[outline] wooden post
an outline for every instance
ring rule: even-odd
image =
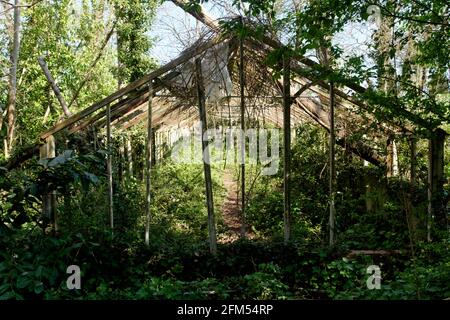
[[[239,41],[240,51],[239,75],[240,89],[240,111],[241,133],[241,144],[240,148],[241,164],[241,217],[243,221],[241,233],[244,237],[246,234],[246,223],[245,208],[246,202],[245,195],[246,197],[245,188],[245,148],[246,150],[245,141],[245,92],[244,88],[245,84],[244,73],[244,51],[243,40],[241,36]]]
[[[198,101],[202,134],[202,142],[203,160],[205,180],[206,196],[208,215],[208,225],[210,249],[210,253],[216,254],[217,250],[217,242],[215,222],[212,187],[211,171],[210,164],[207,131],[207,123],[203,79],[200,59],[198,57],[195,61],[196,69],[196,83],[197,87]]]
[[[388,178],[393,177],[398,175],[398,162],[397,149],[395,141],[393,136],[390,136],[387,140],[387,148],[386,165],[387,171],[386,173]]]
[[[148,100],[147,121],[146,161],[145,160],[146,174],[145,173],[146,181],[146,216],[145,239],[145,244],[149,247],[149,237],[151,217],[151,171],[153,151],[152,149],[153,143],[152,118],[152,106],[153,92],[152,81],[149,81],[149,96]]]
[[[108,186],[108,211],[110,219],[110,225],[112,231],[114,229],[114,225],[113,202],[113,188],[112,165],[112,161],[111,138],[111,115],[110,104],[107,104],[106,109],[106,113],[107,119],[106,123],[107,145],[107,164]]]
[[[58,228],[56,220],[56,194],[53,190],[53,192],[46,192],[42,200],[42,216],[44,220],[48,221],[52,228],[54,232],[58,231]],[[40,159],[44,159],[53,158],[56,156],[56,149],[54,136],[51,135],[45,139],[45,143],[39,148],[40,154]],[[46,191],[49,186],[45,186]]]
[[[411,188],[414,189],[416,184],[417,166],[417,138],[413,136],[411,137],[410,138],[410,150],[411,156],[410,154],[411,159],[410,170],[410,180]]]
[[[66,117],[70,117],[72,114],[68,108],[68,107],[61,93],[59,88],[53,78],[48,68],[46,63],[43,58],[44,57],[38,57],[38,61],[46,77],[52,88],[54,93],[58,100],[63,110],[64,114]]]
[[[116,162],[118,162],[117,170],[118,172],[117,173],[118,181],[121,183],[123,181],[123,177],[125,160],[125,149],[124,147],[125,141],[124,137],[120,137],[119,139],[118,137],[119,146],[118,159],[116,159]]]
[[[283,113],[284,136],[284,242],[286,245],[289,241],[291,236],[291,219],[290,196],[290,150],[291,136],[290,109],[291,105],[290,82],[290,59],[283,55],[283,107],[284,115]]]
[[[155,166],[156,164],[156,137],[155,132],[156,131],[152,130],[152,140],[151,138],[152,143],[151,150],[152,152],[151,157],[152,165]]]
[[[410,157],[410,184],[409,193],[407,198],[406,209],[406,216],[408,228],[410,233],[410,237],[411,243],[415,242],[416,236],[416,230],[417,222],[416,218],[414,214],[414,209],[413,200],[415,192],[416,186],[416,178],[417,156],[417,142],[416,137],[412,135],[409,137]]]
[[[329,151],[330,169],[329,187],[330,197],[330,203],[329,226],[329,245],[332,246],[336,243],[335,236],[335,214],[336,216],[335,207],[335,187],[336,181],[335,158],[335,126],[334,117],[335,119],[334,110],[335,105],[334,100],[335,100],[334,89],[334,83],[330,81],[330,147]]]
[[[156,140],[155,145],[157,150],[156,151],[156,156],[159,163],[161,159],[160,154],[160,133],[161,132],[157,131],[155,133],[155,138]]]
[[[436,219],[436,225],[446,229],[447,223],[447,216],[444,208],[443,197],[444,170],[444,147],[446,132],[440,128],[431,133],[431,137],[429,141],[428,164],[428,208],[427,231],[427,240],[431,242],[431,229],[434,219]]]
[[[133,177],[133,161],[132,152],[131,135],[129,134],[127,134],[126,138],[125,136],[126,144],[126,156],[128,163],[128,175],[127,175],[129,179]]]

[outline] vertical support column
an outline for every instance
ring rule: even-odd
[[[149,236],[151,217],[151,171],[153,151],[152,149],[153,143],[152,118],[152,106],[153,92],[152,81],[149,81],[149,96],[148,100],[147,121],[147,129],[146,158],[145,164],[146,172],[145,176],[146,180],[146,215],[145,238],[145,244],[149,247]]]
[[[94,139],[93,143],[94,151],[97,151],[98,149],[98,143],[97,130],[95,126],[92,127],[93,141]]]
[[[241,143],[240,148],[241,170],[241,217],[243,221],[241,233],[244,237],[246,234],[246,221],[245,208],[246,204],[245,173],[245,161],[246,157],[245,152],[246,147],[245,138],[245,90],[244,67],[244,51],[243,40],[240,36],[239,44],[240,48],[239,76],[240,90],[240,109],[241,135],[240,139]]]
[[[155,166],[156,164],[156,139],[155,132],[152,127],[152,131],[151,144],[152,142],[151,149],[151,157],[152,165]]]
[[[156,131],[156,144],[158,152],[158,161],[161,161],[162,155],[161,148],[162,150],[161,137],[161,131],[160,129],[157,133]]]
[[[53,233],[58,231],[56,216],[56,195],[55,191],[47,192],[48,186],[45,186],[46,191],[43,197],[42,202],[42,216],[44,220],[48,222],[51,225]],[[53,158],[56,156],[56,150],[55,139],[53,135],[46,138],[45,143],[40,148],[40,159],[44,159]]]
[[[410,169],[410,180],[411,188],[414,189],[416,184],[417,168],[417,138],[411,135],[410,140],[410,156],[411,160]]]
[[[335,110],[334,111],[335,106],[334,83],[330,81],[330,145],[329,153],[330,169],[329,187],[330,197],[330,201],[329,224],[329,245],[332,246],[336,243],[335,236],[335,214],[336,216],[335,207],[335,187],[336,181],[335,158]]]
[[[290,196],[290,168],[291,146],[290,147],[291,140],[291,134],[290,111],[291,104],[290,83],[290,59],[283,55],[283,109],[284,113],[283,115],[284,137],[284,217],[284,242],[286,245],[289,241],[291,236],[291,219]]]
[[[207,129],[207,123],[205,101],[202,72],[200,59],[198,57],[195,62],[196,68],[196,79],[199,109],[202,134],[202,142],[203,160],[205,180],[206,196],[208,215],[208,225],[210,248],[210,252],[214,254],[217,252],[217,242],[215,222],[212,187],[211,171],[209,155]]]
[[[125,150],[124,146],[125,142],[125,138],[123,137],[118,137],[119,150],[118,155],[118,159],[116,159],[116,163],[118,163],[117,170],[118,181],[121,183],[123,181],[124,165],[126,163],[125,158]]]
[[[398,175],[398,160],[397,149],[395,141],[393,136],[390,136],[387,141],[387,158],[386,156],[387,177],[393,177]]]
[[[440,128],[431,133],[431,137],[429,141],[428,164],[428,207],[427,230],[427,240],[431,242],[431,232],[433,221],[436,218],[437,225],[441,227],[447,227],[447,218],[443,202],[444,162],[444,147],[446,132]]]
[[[128,178],[132,178],[133,176],[133,161],[132,150],[131,135],[128,133],[125,138],[126,142],[126,156],[128,163]]]
[[[417,222],[414,213],[414,207],[413,202],[416,186],[416,179],[417,157],[417,141],[415,136],[409,136],[410,158],[410,184],[409,193],[407,199],[406,214],[407,222],[410,234],[411,243],[415,242],[416,236],[416,228]]]
[[[111,116],[110,103],[106,107],[106,118],[107,116],[106,123],[107,145],[107,165],[108,187],[108,211],[110,219],[110,225],[112,232],[114,228],[114,224],[113,201],[113,188],[112,165],[112,160],[111,137]]]

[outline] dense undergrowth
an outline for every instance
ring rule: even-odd
[[[326,138],[321,132],[307,125],[298,129],[293,155],[292,193],[293,239],[287,246],[282,243],[283,219],[282,167],[275,176],[261,176],[259,166],[247,167],[248,204],[246,220],[254,236],[252,240],[242,239],[230,244],[219,244],[217,255],[210,255],[207,240],[207,220],[202,165],[175,164],[168,159],[158,163],[152,177],[152,218],[149,247],[145,246],[143,240],[144,229],[145,185],[138,175],[125,177],[114,185],[115,231],[111,233],[108,224],[104,151],[81,156],[69,151],[50,161],[32,164],[25,170],[10,172],[3,170],[0,180],[0,299],[441,299],[450,297],[450,260],[448,231],[433,234],[436,240],[430,244],[425,241],[424,222],[426,199],[425,185],[419,181],[412,198],[413,208],[411,214],[406,210],[405,201],[409,190],[406,180],[399,177],[387,180],[380,169],[369,166],[343,152],[338,154],[337,245],[331,249],[327,244],[327,164]],[[51,235],[39,213],[42,195],[50,191],[57,191],[59,233]],[[225,228],[220,212],[225,192],[221,183],[222,167],[213,165],[214,200],[220,231]],[[369,290],[366,285],[369,265],[381,266],[381,290]],[[78,265],[81,270],[81,290],[67,290],[68,265]],[[396,249],[398,253],[378,256],[348,255],[351,249]]]

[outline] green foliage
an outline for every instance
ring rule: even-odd
[[[109,226],[105,151],[94,151],[83,135],[66,136],[66,150],[59,150],[56,158],[32,162],[16,172],[0,167],[0,299],[357,299],[441,299],[449,297],[450,265],[448,231],[443,230],[433,243],[426,243],[427,195],[426,141],[419,141],[416,185],[412,191],[407,175],[411,161],[406,139],[399,141],[400,177],[387,179],[383,168],[366,165],[347,150],[338,149],[336,156],[337,181],[336,216],[337,246],[328,248],[329,174],[328,133],[306,123],[297,127],[291,156],[292,242],[283,244],[283,168],[274,176],[260,176],[261,166],[246,167],[247,194],[246,221],[251,227],[252,240],[242,239],[230,244],[219,244],[216,256],[209,253],[203,171],[202,165],[175,164],[166,157],[158,160],[152,171],[150,246],[144,246],[145,206],[144,157],[145,132],[142,127],[128,133],[133,142],[131,158],[120,150],[125,134],[114,134],[112,155],[114,159],[114,234]],[[334,83],[339,87],[354,82],[371,84],[371,89],[354,96],[368,104],[360,113],[364,121],[348,128],[345,144],[363,140],[364,134],[375,132],[379,138],[379,122],[399,124],[427,137],[432,129],[441,126],[448,131],[449,109],[448,92],[448,26],[443,21],[444,1],[401,0],[394,9],[392,2],[379,2],[385,21],[370,45],[373,55],[351,55],[332,38],[347,27],[366,20],[369,2],[361,0],[303,1],[295,9],[272,1],[245,0],[232,3],[246,18],[221,21],[222,31],[244,37],[278,36],[284,46],[268,53],[265,63],[273,70],[274,79],[280,76],[280,61],[284,56],[297,57],[328,49],[332,57],[331,66],[306,66],[298,73],[305,77]],[[18,145],[13,154],[21,153],[22,147],[35,142],[38,133],[58,120],[62,113],[36,60],[39,55],[44,57],[66,100],[70,101],[84,80],[86,85],[71,108],[74,113],[115,90],[118,84],[135,80],[157,66],[148,54],[153,41],[147,35],[159,1],[154,0],[74,1],[41,1],[23,11],[19,68],[18,117]],[[59,234],[49,235],[40,210],[43,198],[50,192],[56,192]],[[226,228],[220,215],[225,193],[220,180],[223,169],[212,165],[215,209],[219,233]],[[73,264],[80,265],[82,272],[82,290],[69,291],[66,287],[66,267]],[[350,257],[347,251],[357,249],[401,249],[401,255]],[[369,265],[379,265],[382,272],[381,290],[368,290],[366,283]],[[0,31],[0,71],[8,68],[8,34]],[[119,44],[98,47],[114,24]],[[365,141],[381,155],[385,155],[385,140]],[[6,101],[6,81],[0,81],[0,113]],[[420,68],[428,68],[422,88],[414,80]],[[449,151],[444,150],[445,172],[449,175]],[[189,1],[188,9],[198,11],[200,1]],[[127,162],[133,164],[132,172],[124,173]],[[444,196],[448,197],[450,185],[446,182]],[[100,61],[91,66],[102,49]],[[3,124],[0,139],[6,133]],[[43,122],[47,107],[50,113]]]
[[[52,125],[62,116],[62,110],[38,63],[38,56],[43,57],[67,104],[75,100],[70,106],[70,110],[74,113],[88,106],[116,90],[118,81],[123,84],[135,80],[155,67],[156,63],[148,54],[153,42],[148,33],[159,1],[150,0],[136,1],[113,0],[55,1],[42,1],[22,10],[21,29],[21,42],[18,71],[17,116],[17,148],[33,143],[40,132]],[[9,66],[9,46],[11,39],[7,32],[0,32],[5,41],[0,41],[0,68],[2,75],[0,82],[0,112],[5,113],[7,77]],[[103,47],[108,35],[115,31],[119,36],[119,48],[115,47],[112,39]],[[0,138],[4,136],[6,125],[6,117],[0,117],[2,122]],[[117,71],[117,58],[121,63]],[[1,28],[7,27],[2,23]]]
[[[0,300],[11,299],[16,299],[20,300],[34,298],[42,299],[46,296],[48,291],[52,288],[65,288],[66,269],[76,257],[83,247],[98,246],[98,244],[88,241],[78,234],[73,237],[68,237],[60,239],[48,237],[44,237],[40,234],[32,231],[27,233],[19,232],[15,232],[7,234],[3,234],[0,238],[2,250],[0,253]]]
[[[100,45],[111,27],[109,18],[104,15],[107,9],[104,2],[96,1],[86,1],[75,3],[68,1],[44,1],[22,11],[22,23],[21,46],[19,65],[20,79],[18,93],[18,133],[20,144],[33,143],[36,136],[47,127],[54,124],[57,119],[62,115],[62,110],[47,81],[38,63],[37,58],[43,56],[51,73],[62,93],[65,100],[69,103],[83,81],[87,80],[87,85],[81,91],[75,103],[69,108],[74,112],[85,107],[102,97],[112,92],[115,86],[111,67],[115,65],[114,58],[114,52],[110,46],[106,46],[102,52],[102,56],[98,63],[92,68],[92,64],[101,50]],[[51,108],[48,118],[44,118],[47,108]]]
[[[244,279],[246,282],[248,288],[246,292],[247,296],[250,298],[261,300],[276,299],[286,299],[287,291],[289,287],[285,284],[281,282],[279,278],[281,273],[280,268],[276,265],[272,263],[266,264],[260,264],[258,267],[258,271],[254,273],[245,276]]]
[[[136,294],[136,299],[188,299],[199,299],[203,300],[210,299],[226,299],[229,295],[225,286],[225,285],[216,279],[211,279],[207,278],[202,280],[186,282],[173,279],[151,278],[147,281],[146,281]]]
[[[113,2],[118,23],[117,25],[118,47],[118,58],[119,64],[117,76],[119,80],[127,83],[138,79],[155,67],[156,65],[155,61],[149,57],[149,52],[152,42],[147,33],[153,20],[156,8],[159,1],[151,0],[135,0],[131,1],[115,0]]]
[[[9,228],[15,228],[27,222],[33,221],[36,223],[41,223],[41,217],[36,214],[40,212],[36,207],[40,205],[43,197],[49,193],[54,192],[67,196],[76,190],[81,188],[87,191],[91,185],[95,185],[99,183],[99,177],[104,169],[104,158],[105,152],[99,151],[93,154],[78,156],[71,150],[66,150],[60,155],[52,159],[43,160],[31,168],[30,174],[19,172],[13,172],[2,176],[0,180],[0,190],[2,191],[0,201],[0,223]]]

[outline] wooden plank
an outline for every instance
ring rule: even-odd
[[[143,85],[149,81],[154,79],[160,76],[197,55],[212,47],[222,39],[221,35],[217,35],[210,40],[195,46],[191,47],[186,50],[178,57],[162,67],[131,83],[94,104],[78,113],[59,123],[45,132],[41,133],[40,138],[43,139],[62,130],[98,110],[101,108],[106,106]]]
[[[128,106],[139,100],[144,100],[140,95],[136,96],[132,96],[127,98],[119,101],[110,107],[111,117],[111,121],[113,121],[113,117],[122,110]],[[68,134],[72,134],[84,129],[98,121],[104,117],[106,117],[106,110],[102,111],[95,115],[85,120],[76,126],[73,127],[68,130]],[[106,119],[102,124],[102,126],[106,124]]]
[[[122,121],[122,118],[132,111],[141,107],[148,99],[148,87],[138,91],[135,98],[131,101],[113,112],[111,121],[112,125],[115,121]],[[160,79],[155,77],[154,81],[153,85],[152,83],[154,95],[163,89],[167,86],[167,82],[171,80],[181,74],[177,71],[172,71]],[[104,120],[98,124],[99,127],[104,126]]]
[[[208,225],[209,237],[210,251],[213,255],[217,253],[217,240],[215,222],[212,187],[212,183],[210,163],[210,158],[208,146],[208,140],[206,132],[207,128],[205,97],[201,64],[200,59],[196,59],[195,63],[196,69],[196,81],[200,119],[202,126],[202,144],[204,173],[205,179],[206,198],[208,214]]]

